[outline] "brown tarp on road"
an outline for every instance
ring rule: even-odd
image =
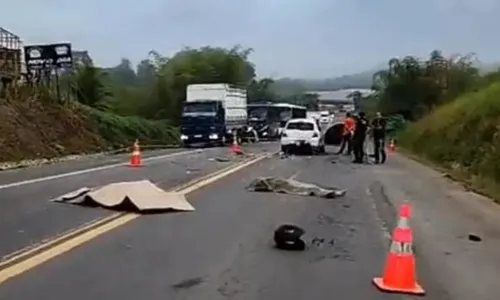
[[[163,211],[194,211],[195,209],[186,199],[184,194],[179,192],[168,192],[161,189],[148,180],[142,180],[140,181],[114,183],[97,188],[91,189],[86,187],[64,195],[52,200],[54,202],[59,202],[87,206],[101,206],[109,209],[122,210],[130,210],[142,212]]]

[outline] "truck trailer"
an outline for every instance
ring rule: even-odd
[[[183,105],[181,125],[181,141],[185,147],[189,147],[193,144],[201,143],[211,145],[223,145],[232,140],[235,135],[239,143],[247,128],[247,91],[243,89],[231,87],[229,84],[221,83],[215,84],[192,84],[187,86],[186,95],[186,100]]]

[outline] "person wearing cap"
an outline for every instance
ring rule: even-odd
[[[343,153],[347,145],[347,155],[351,155],[352,151],[352,145],[351,141],[355,128],[355,120],[350,112],[346,112],[346,118],[344,122],[343,130],[342,139],[341,145],[339,150],[336,154],[338,155]]]
[[[352,138],[352,144],[354,155],[354,163],[363,163],[363,159],[365,154],[364,151],[364,144],[368,127],[368,121],[366,118],[365,113],[361,111],[355,118],[355,127],[354,132]]]
[[[375,163],[377,164],[381,163],[385,163],[386,159],[385,146],[386,130],[386,126],[387,122],[380,112],[377,112],[375,117],[371,123],[374,147],[374,155]]]

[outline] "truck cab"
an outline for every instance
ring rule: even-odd
[[[223,107],[222,101],[210,100],[200,100],[184,103],[181,119],[181,140],[185,146],[189,146],[195,143],[212,143],[225,144],[225,111]]]
[[[233,87],[228,84],[220,83],[213,84],[192,84],[187,86],[186,95],[186,100],[183,105],[181,119],[180,138],[184,146],[188,147],[194,144],[223,145],[236,134],[238,141],[241,141],[241,134],[247,126],[247,94],[246,90]]]

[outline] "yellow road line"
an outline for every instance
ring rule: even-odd
[[[27,252],[23,253],[16,257],[12,257],[0,265],[6,265],[27,256],[29,257],[19,262],[0,270],[0,284],[11,278],[15,277],[48,261],[67,252],[92,240],[112,230],[122,226],[139,217],[139,214],[128,213],[126,214],[116,214],[89,225],[88,226],[58,238],[28,251],[32,254],[41,251],[40,253],[30,256]],[[250,160],[245,161],[234,166],[230,166],[225,170],[211,174],[214,176],[208,176],[202,180],[195,181],[195,183],[177,191],[182,193],[187,194],[202,188],[223,178],[255,163],[264,159],[268,156],[266,154]],[[68,235],[73,237],[68,238]]]
[[[126,213],[115,213],[111,215],[103,218],[99,218],[89,222],[75,229],[71,229],[59,235],[54,238],[44,240],[34,246],[30,246],[17,251],[6,256],[8,258],[0,262],[0,269],[12,264],[16,261],[21,260],[45,249],[50,248],[57,244],[74,236],[80,235],[84,232],[96,227],[102,226],[104,224]]]
[[[42,240],[41,242],[35,244],[16,251],[5,256],[4,256],[0,262],[0,270],[9,265],[13,264],[17,261],[21,260],[45,249],[50,248],[59,243],[81,234],[93,228],[98,227],[126,213],[120,212],[122,213],[115,213],[107,217],[95,219],[80,226],[69,230],[49,239]],[[187,187],[202,181],[236,167],[240,164],[247,161],[242,161],[211,173],[192,180],[184,184],[182,184],[170,190],[173,191],[181,191]]]

